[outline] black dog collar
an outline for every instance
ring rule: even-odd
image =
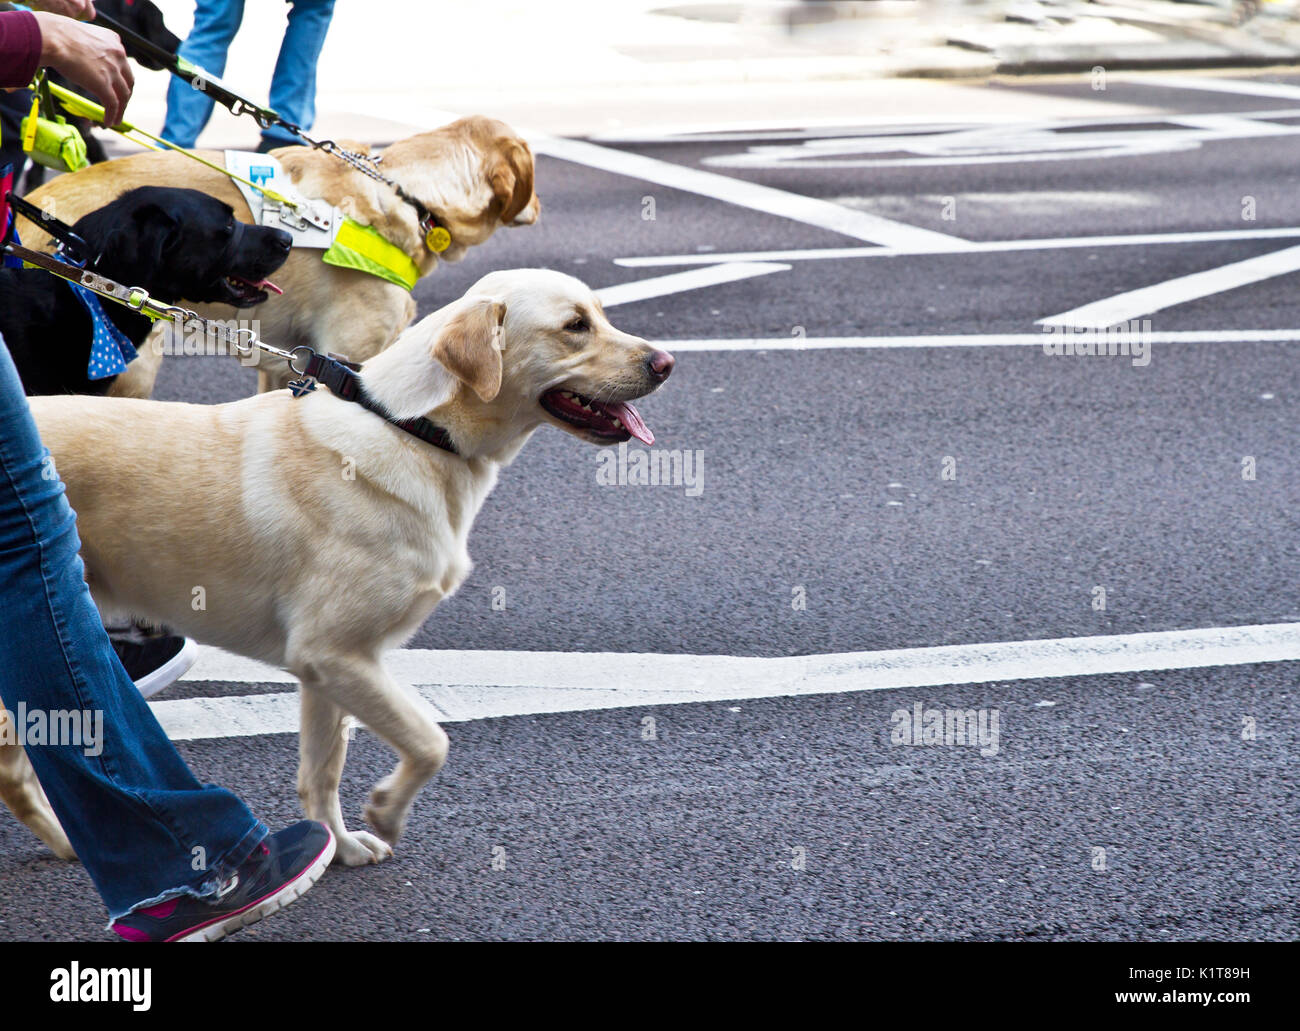
[[[357,372],[348,364],[326,355],[313,352],[302,373],[303,379],[289,384],[296,397],[316,387],[312,380],[325,384],[335,396],[357,404],[417,438],[454,455],[459,453],[448,431],[423,417],[397,419],[377,400],[367,393]]]

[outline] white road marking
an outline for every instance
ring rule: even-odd
[[[1101,327],[1114,325],[1203,297],[1223,292],[1300,269],[1300,245],[1125,292],[1038,320],[1036,324]]]
[[[1197,231],[1147,234],[1133,234],[972,242],[960,253],[967,254],[1039,250],[1224,242],[1264,239],[1291,239],[1300,237],[1300,227]],[[882,247],[843,247],[720,253],[716,252],[672,255],[658,255],[616,258],[614,263],[624,267],[652,267],[740,262],[828,260],[851,258],[882,258],[953,253],[947,250]]]
[[[722,263],[609,287],[595,291],[604,308],[746,279],[791,269],[791,265],[775,263]]]
[[[684,123],[629,130],[619,129],[595,132],[585,137],[591,141],[602,144],[644,144],[738,142],[838,137],[851,135],[912,134],[918,131],[945,132],[968,128],[973,123],[993,123],[1016,121],[1017,117],[986,117],[975,115],[961,122],[938,123],[919,120],[915,114],[883,115],[877,118],[807,117],[796,119],[792,116],[706,126]]]
[[[1248,118],[1232,113],[1217,113],[1196,115],[1170,115],[1165,119],[1169,122],[1191,128],[1211,131],[1221,138],[1250,138],[1272,136],[1294,136],[1297,130],[1294,126],[1265,120]]]
[[[884,246],[917,247],[953,251],[963,250],[968,244],[959,238],[898,222],[865,212],[851,210],[823,200],[789,192],[724,175],[571,139],[537,136],[530,139],[535,151],[565,160],[719,200],[742,207],[785,218]]]
[[[844,169],[955,166],[1144,156],[1190,150],[1209,142],[1300,134],[1300,126],[1282,124],[1274,119],[1296,115],[1295,110],[1163,115],[1157,117],[1170,128],[1154,129],[1132,127],[1133,118],[1053,119],[1006,125],[976,125],[958,130],[863,136],[822,137],[793,143],[752,145],[743,151],[708,156],[701,163],[710,167],[754,169]],[[909,154],[914,156],[886,157],[891,154]]]
[[[712,339],[656,340],[656,345],[672,352],[792,351],[833,349],[954,348],[973,347],[1040,346],[1049,338],[1045,332],[1027,333],[852,337],[793,337]],[[1274,330],[1168,331],[1144,334],[1145,341],[1161,344],[1283,342],[1300,342],[1300,329]]]
[[[1026,125],[1007,130],[1002,127],[968,129],[953,133],[925,133],[915,137],[854,137],[838,140],[820,139],[789,146],[751,146],[747,152],[711,156],[702,161],[706,166],[752,170],[846,169],[944,167],[1146,156],[1196,149],[1202,141],[1219,137],[1213,130],[1171,129],[1162,131],[1064,134],[1052,131],[1053,125]],[[914,152],[921,156],[891,158],[836,156],[878,152]]]
[[[772,658],[701,655],[402,650],[390,654],[385,663],[395,679],[412,683],[448,722],[531,714],[985,683],[1010,680],[1093,676],[1300,660],[1300,623],[1276,624]],[[296,693],[273,694],[152,702],[152,708],[170,737],[180,740],[294,732],[299,728]],[[289,682],[287,673],[203,647],[198,662],[185,679]]]
[[[1128,78],[1122,80],[1135,84],[1197,91],[1214,92],[1295,100],[1300,100],[1300,86],[1239,79],[1183,76],[1147,76]]]

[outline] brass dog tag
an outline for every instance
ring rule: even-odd
[[[440,253],[448,248],[451,243],[451,235],[445,227],[435,226],[428,230],[425,239],[426,245],[431,252]]]

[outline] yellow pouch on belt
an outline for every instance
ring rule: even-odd
[[[374,229],[345,217],[339,227],[334,243],[322,254],[322,261],[332,265],[367,272],[400,286],[409,291],[420,278],[419,268],[406,252],[389,241]]]
[[[69,124],[62,117],[52,120],[40,117],[34,102],[32,111],[23,120],[21,129],[23,149],[36,163],[58,171],[75,171],[89,166],[85,142],[77,128]]]

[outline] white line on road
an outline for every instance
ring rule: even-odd
[[[535,135],[529,139],[535,151],[565,160],[723,201],[728,203],[797,221],[883,246],[924,247],[936,250],[957,251],[967,247],[966,240],[894,221],[877,215],[854,210],[823,200],[785,191],[725,175],[571,139]]]
[[[609,287],[595,291],[604,308],[760,276],[780,271],[788,271],[793,266],[777,263],[723,263]]]
[[[1300,238],[1300,226],[1256,229],[1195,231],[1153,234],[1139,234],[972,242],[960,253],[967,254],[1036,250],[1222,242],[1249,240]],[[651,267],[741,262],[828,260],[851,258],[881,258],[949,254],[952,250],[906,249],[890,247],[844,247],[829,248],[718,253],[710,252],[616,258],[615,264],[625,267]]]
[[[963,122],[941,123],[919,120],[914,113],[872,117],[804,117],[797,119],[798,127],[791,125],[796,120],[789,116],[710,125],[675,124],[636,129],[619,129],[593,132],[585,138],[600,144],[641,144],[738,142],[835,137],[850,135],[880,135],[914,133],[920,128],[928,132],[949,132],[967,128],[973,123],[1012,122],[1022,120],[1022,116],[992,117],[978,114]]]
[[[1300,86],[1240,79],[1181,76],[1143,76],[1124,79],[1130,83],[1160,87],[1266,97],[1294,100],[1300,99]],[[1284,115],[1290,112],[1251,112],[1255,116]]]
[[[825,137],[784,144],[750,145],[744,151],[716,154],[702,159],[701,164],[711,167],[755,169],[845,169],[959,166],[1146,156],[1191,150],[1211,142],[1300,134],[1300,127],[1278,121],[1295,113],[1289,109],[1281,111],[1163,115],[1159,120],[1167,124],[1166,128],[1149,129],[1134,127],[1132,119],[1060,119],[1024,122],[1012,125],[975,125],[956,131],[882,135]]]
[[[1245,117],[1230,113],[1193,115],[1169,115],[1166,120],[1171,123],[1197,129],[1207,130],[1229,138],[1254,138],[1272,136],[1291,136],[1296,134],[1295,126],[1283,124],[1262,119]]]
[[[1036,324],[1099,327],[1110,326],[1194,300],[1295,271],[1300,268],[1300,245],[1118,294],[1062,313],[1037,320]]]
[[[396,679],[413,684],[448,722],[531,714],[895,689],[1200,668],[1300,660],[1300,623],[1276,624],[772,658],[707,655],[400,650],[389,654],[385,665]],[[179,740],[296,732],[299,711],[295,692],[152,702],[152,708],[170,737]],[[186,680],[292,683],[285,672],[206,647]]]
[[[851,337],[798,337],[656,340],[656,344],[671,352],[786,351],[837,349],[943,348],[1021,346],[1042,346],[1049,337],[1043,332],[1029,333]],[[1265,330],[1167,331],[1144,334],[1144,339],[1152,343],[1169,344],[1207,343],[1300,342],[1300,329]]]

